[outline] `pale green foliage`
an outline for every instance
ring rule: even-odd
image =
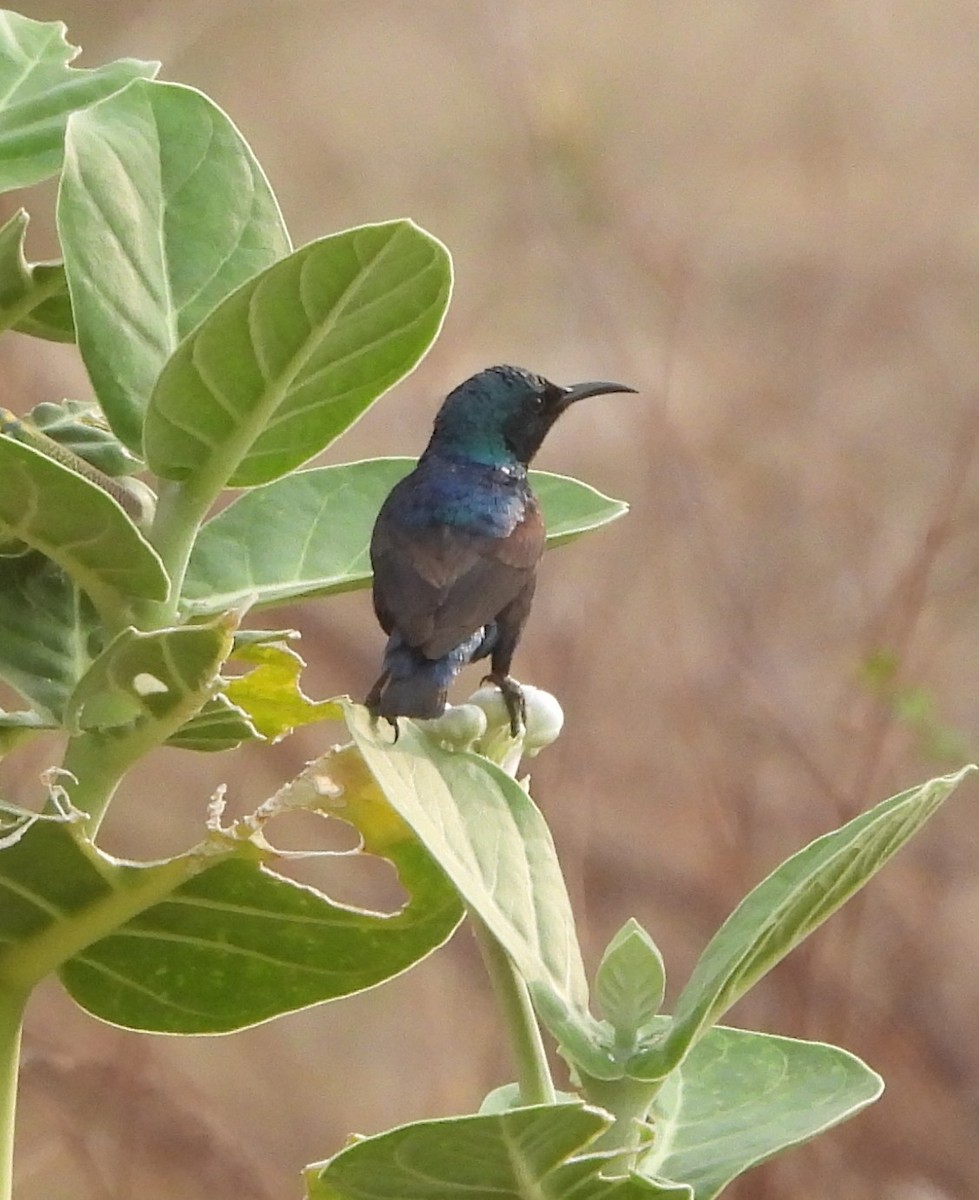
[[[14,12],[0,10],[0,99],[3,108],[0,123],[0,192],[25,187],[56,174],[61,166],[63,132],[70,114],[122,89],[131,80],[156,75],[159,64],[126,59],[92,70],[78,70],[68,65],[79,51],[65,41],[63,24],[35,22]]]
[[[854,1056],[834,1046],[715,1026],[701,1039],[658,1094],[650,1115],[658,1135],[640,1163],[640,1172],[690,1183],[697,1200],[709,1200],[737,1175],[786,1148],[803,1142],[851,1117],[878,1098],[884,1087],[880,1077]]]
[[[613,938],[604,953],[596,974],[596,996],[602,1013],[614,1029],[619,1042],[630,1047],[634,1046],[642,1029],[650,1025],[658,1013],[664,997],[666,978],[662,956],[651,938],[635,919],[630,919]]]
[[[195,613],[215,613],[247,601],[258,608],[365,587],[371,578],[367,549],[371,525],[387,492],[414,466],[414,458],[382,458],[297,472],[244,494],[204,526],[191,554],[183,590],[183,606]],[[543,508],[550,544],[554,545],[621,516],[627,507],[581,482],[537,470],[530,474]]]
[[[438,240],[405,219],[361,226],[293,250],[273,193],[242,135],[214,103],[189,87],[153,82],[154,65],[126,60],[83,73],[72,69],[62,27],[0,12],[0,191],[60,174],[57,221],[64,263],[30,264],[24,246],[28,215],[21,209],[0,230],[0,327],[77,344],[96,400],[41,403],[31,422],[0,416],[0,677],[23,698],[23,710],[0,714],[0,754],[43,732],[59,731],[66,748],[60,769],[50,771],[43,815],[0,804],[0,1140],[0,1200],[10,1200],[17,1028],[30,989],[53,972],[82,1007],[117,1026],[168,1033],[223,1033],[372,987],[415,965],[448,939],[469,909],[516,1048],[519,1087],[497,1089],[480,1115],[420,1123],[355,1143],[305,1174],[311,1200],[458,1195],[589,1200],[713,1197],[738,1172],[847,1118],[879,1094],[879,1077],[845,1051],[717,1026],[737,998],[865,883],[940,805],[966,772],[907,791],[801,850],[750,894],[709,944],[670,1017],[660,1014],[666,971],[652,937],[631,920],[614,936],[597,970],[595,1015],[570,903],[547,823],[516,775],[520,761],[556,739],[564,718],[555,700],[528,686],[528,728],[515,740],[497,693],[482,691],[435,723],[402,722],[398,739],[350,700],[316,701],[303,694],[293,630],[242,629],[248,612],[368,586],[368,537],[381,500],[411,460],[381,459],[298,471],[416,366],[441,328],[452,284],[450,255]],[[221,798],[201,797],[201,838],[183,853],[152,863],[119,862],[99,849],[98,826],[130,768],[161,745],[206,753],[282,738],[304,723],[343,720],[353,741],[324,755],[247,817],[225,825]],[[364,852],[392,863],[406,897],[396,912],[355,909],[277,873],[276,817],[297,808],[355,826]],[[626,506],[573,479],[534,473],[552,545],[621,517]],[[555,1093],[536,1021],[541,1021],[570,1065],[575,1093]],[[221,508],[226,488],[251,489]]]
[[[451,279],[449,258],[444,246],[406,220],[349,230],[302,247],[232,293],[177,348],[158,377],[147,413],[144,440],[149,465],[162,478],[185,480],[197,474],[218,478],[221,485],[251,487],[279,478],[334,442],[376,399],[415,366],[437,334],[448,301]]]
[[[0,322],[5,326],[52,340],[69,342],[74,340],[74,329],[63,264],[58,263],[31,264],[25,258],[24,241],[29,221],[28,214],[21,208],[0,230]]]
[[[691,1197],[688,1186],[661,1186],[640,1177],[606,1180],[601,1173],[608,1164],[607,1156],[588,1154],[589,1144],[610,1124],[605,1113],[579,1105],[566,1104],[552,1107],[529,1107],[505,1113],[417,1123],[354,1143],[329,1163],[307,1168],[308,1200],[387,1200],[394,1196],[410,1196],[414,1200],[441,1200],[446,1197],[468,1195],[513,1200],[573,1196],[578,1200],[648,1200]]]
[[[58,206],[58,224],[80,349],[98,399],[118,436],[132,451],[140,452],[144,414],[157,378],[182,339],[232,291],[288,252],[290,244],[274,197],[250,150],[226,116],[201,93],[176,85],[140,81],[95,105],[74,114],[68,124]]]

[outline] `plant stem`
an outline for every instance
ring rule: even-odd
[[[75,778],[65,785],[73,807],[86,814],[85,831],[87,836],[94,839],[108,806],[121,782],[131,767],[148,753],[162,744],[199,710],[205,698],[201,693],[191,690],[166,715],[155,718],[145,716],[126,729],[84,732],[70,739],[63,761],[63,769]]]
[[[174,621],[177,613],[188,562],[198,533],[209,512],[236,472],[253,444],[283,402],[294,379],[305,364],[309,352],[298,351],[280,378],[269,383],[260,401],[223,442],[219,450],[215,450],[182,481],[162,480],[150,540],[160,555],[171,581],[171,594],[168,603],[146,606],[142,614],[157,628]]]
[[[19,991],[3,989],[0,993],[0,1200],[12,1200],[15,1117],[22,1023],[26,994]]]
[[[223,480],[212,480],[205,476],[199,476],[192,481],[183,482],[161,481],[156,512],[150,536],[151,541],[161,558],[171,580],[171,593],[168,602],[144,605],[142,627],[158,628],[174,623],[191,550],[198,532],[223,484]]]
[[[72,805],[87,816],[85,827],[87,836],[94,838],[110,802],[123,778],[135,762],[161,741],[153,722],[146,722],[144,726],[129,731],[104,734],[98,732],[84,733],[69,740],[63,763],[64,770],[73,775],[75,781],[66,784]]]
[[[587,1100],[610,1112],[615,1118],[613,1125],[592,1144],[591,1149],[605,1151],[620,1150],[622,1155],[610,1160],[607,1170],[611,1173],[618,1171],[626,1172],[635,1166],[636,1157],[644,1142],[643,1124],[646,1120],[658,1089],[659,1084],[625,1078],[605,1081],[582,1075],[582,1089]]]
[[[509,957],[488,928],[474,912],[470,912],[470,921],[508,1033],[515,1064],[522,1105],[556,1103],[555,1092],[539,1027],[534,1013],[526,983],[514,967]]]
[[[556,1103],[556,1095],[539,1026],[526,982],[488,927],[474,911],[470,910],[469,917],[509,1038],[515,1064],[521,1103],[525,1105]],[[509,726],[501,726],[497,732],[489,731],[490,750],[482,751],[512,777],[517,777],[523,747],[522,740],[515,745],[509,735]]]

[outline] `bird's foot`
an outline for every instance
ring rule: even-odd
[[[375,683],[365,699],[364,703],[370,714],[372,723],[374,727],[382,717],[380,710],[381,699],[383,690],[389,678],[389,672],[384,672]],[[382,716],[393,729],[393,744],[397,743],[400,732],[397,718],[386,715]]]
[[[400,729],[397,717],[385,716],[382,718],[376,714],[372,714],[375,723],[381,719],[385,720],[390,726],[393,732],[391,744],[394,745],[398,742],[400,734]]]
[[[509,716],[511,736],[516,739],[526,729],[526,700],[520,683],[511,676],[492,673],[483,678],[482,683],[491,683],[498,687],[502,695]]]
[[[390,726],[393,732],[391,743],[393,745],[398,742],[400,734],[400,729],[397,717],[393,717],[381,714],[368,705],[372,727],[375,732],[379,721],[383,720]]]

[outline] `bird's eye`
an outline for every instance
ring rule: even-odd
[[[562,400],[566,389],[545,381],[545,385],[541,391],[535,394],[535,410],[550,410],[555,409],[560,410]]]

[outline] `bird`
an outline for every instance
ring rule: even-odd
[[[532,607],[538,565],[545,546],[545,529],[539,503],[529,483],[527,467],[557,419],[578,400],[605,394],[635,392],[634,388],[614,382],[587,382],[565,387],[520,367],[499,364],[476,373],[448,394],[435,417],[432,435],[415,468],[392,488],[378,512],[370,543],[374,611],[387,639],[381,673],[364,701],[373,719],[386,718],[398,736],[398,716],[430,720],[444,714],[450,685],[466,664],[490,657],[490,673],[483,679],[499,688],[506,706],[512,737],[517,738],[527,716],[522,688],[510,673],[514,653]]]

